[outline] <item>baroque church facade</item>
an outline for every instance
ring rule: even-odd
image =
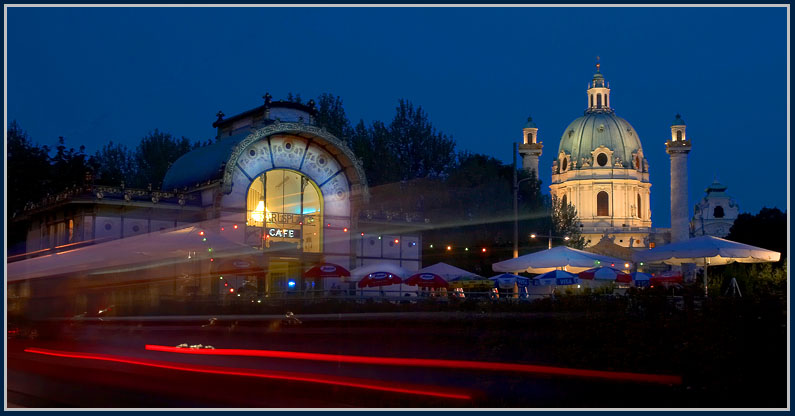
[[[622,247],[640,249],[688,239],[694,235],[710,235],[725,236],[738,211],[737,204],[723,193],[724,187],[719,184],[707,189],[708,197],[696,206],[695,215],[691,220],[688,212],[687,191],[687,158],[692,146],[686,135],[686,124],[678,113],[670,126],[671,138],[665,144],[671,163],[671,228],[656,228],[652,227],[650,168],[638,133],[630,123],[617,115],[610,96],[611,88],[596,63],[596,71],[586,91],[586,108],[583,115],[570,123],[563,132],[552,165],[550,192],[552,198],[563,204],[570,204],[576,209],[581,233],[588,247],[593,246],[605,238]],[[538,128],[530,117],[523,130],[523,142],[519,147],[524,170],[539,172],[538,160],[542,153],[543,145],[538,139]]]

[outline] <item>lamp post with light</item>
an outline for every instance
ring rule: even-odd
[[[533,179],[533,177],[528,177],[517,181],[516,156],[517,152],[516,143],[513,143],[513,191],[514,225],[513,248],[513,258],[518,258],[518,197],[519,185],[523,182]]]

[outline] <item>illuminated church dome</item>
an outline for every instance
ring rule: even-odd
[[[573,205],[577,211],[582,233],[589,245],[595,244],[602,233],[620,234],[616,244],[633,247],[644,245],[651,225],[649,168],[637,133],[630,123],[616,115],[611,105],[609,85],[600,71],[597,62],[597,70],[587,88],[587,106],[584,115],[571,122],[562,134],[557,155],[553,162],[550,189],[552,195],[565,204]]]
[[[558,154],[564,154],[569,157],[569,162],[576,161],[576,165],[582,167],[587,163],[592,167],[606,166],[609,161],[607,157],[596,158],[596,164],[590,162],[596,152],[601,148],[611,149],[612,153],[611,166],[618,164],[627,168],[632,168],[635,156],[642,153],[642,147],[638,136],[633,127],[624,119],[615,115],[612,111],[592,111],[588,109],[585,115],[574,120],[566,129],[561,138]]]

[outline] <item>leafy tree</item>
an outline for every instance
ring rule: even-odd
[[[151,185],[155,189],[159,189],[170,165],[181,156],[191,150],[192,146],[189,140],[184,137],[177,139],[170,134],[161,132],[156,129],[141,140],[134,153],[135,173],[129,186],[141,188],[145,188]]]
[[[575,207],[568,203],[564,205],[558,198],[553,196],[551,200],[551,215],[553,227],[553,235],[569,237],[565,244],[570,247],[579,249],[583,249],[585,245],[584,239],[581,235],[579,228],[579,221],[577,221],[577,213]]]
[[[295,94],[295,96],[292,92],[288,92],[287,98],[286,101],[301,104],[302,102],[302,100],[300,94]]]
[[[776,208],[770,208],[764,207],[755,215],[744,213],[740,214],[731,227],[727,239],[763,248],[780,252],[782,255],[782,260],[786,256],[788,239],[787,238],[787,218],[786,213]]]
[[[329,93],[324,93],[317,99],[317,124],[325,129],[334,136],[342,140],[350,147],[352,147],[352,139],[353,129],[344,109],[342,99]]]
[[[95,182],[99,184],[118,186],[121,182],[132,183],[135,171],[135,160],[131,151],[124,144],[114,144],[112,141],[105,145],[92,157],[92,162],[96,165]]]
[[[26,203],[40,201],[53,187],[52,180],[53,178],[49,155],[50,149],[46,146],[40,146],[33,143],[27,133],[20,127],[16,121],[12,121],[7,131],[7,151],[6,160],[8,173],[7,180],[7,211],[9,220],[23,210]]]
[[[397,161],[399,180],[408,180],[430,176],[440,176],[453,166],[455,159],[455,143],[451,138],[435,129],[422,107],[415,108],[411,102],[401,99],[396,110],[396,114],[389,126],[389,132],[391,156]]]
[[[85,184],[92,175],[93,168],[89,162],[89,158],[85,153],[85,146],[80,146],[79,151],[72,148],[67,149],[63,137],[59,137],[58,145],[56,148],[56,154],[51,158],[51,162],[53,178],[53,191],[58,192],[72,186]]]

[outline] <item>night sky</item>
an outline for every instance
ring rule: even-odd
[[[532,114],[544,146],[540,167],[543,190],[548,193],[551,164],[566,126],[586,109],[586,88],[595,70],[596,55],[601,57],[602,72],[611,85],[611,106],[637,129],[650,167],[653,226],[670,226],[670,163],[664,147],[675,115],[681,113],[694,148],[689,157],[689,211],[716,175],[740,205],[741,211],[755,213],[763,206],[787,207],[788,121],[787,8],[613,8],[125,8],[9,8],[7,14],[7,122],[15,120],[40,144],[54,145],[60,135],[74,148],[84,143],[91,154],[110,140],[134,147],[142,137],[155,128],[197,141],[214,138],[213,120],[218,109],[230,116],[260,105],[265,91],[282,100],[290,91],[308,99],[325,92],[341,96],[351,122],[391,121],[397,101],[403,97],[424,108],[437,128],[454,137],[458,150],[485,153],[510,164],[512,142],[519,142],[526,117]]]

